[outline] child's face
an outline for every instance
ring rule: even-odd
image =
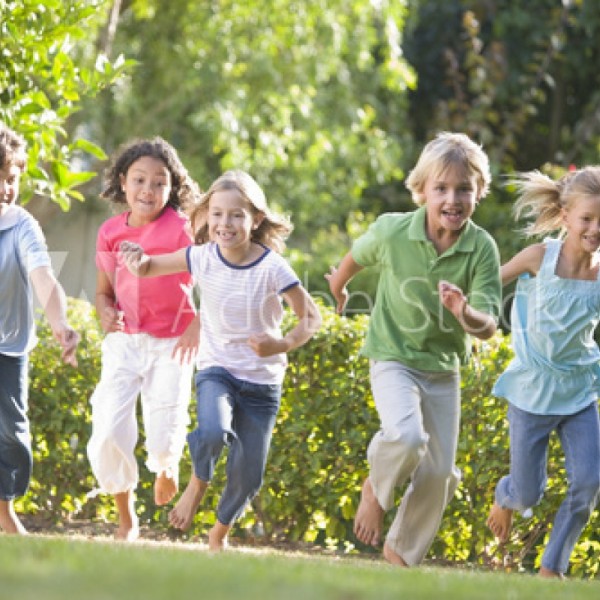
[[[579,198],[568,208],[563,209],[562,213],[564,225],[567,232],[567,238],[570,244],[583,252],[594,253],[600,248],[600,196],[584,196]]]
[[[126,197],[126,201],[131,211],[128,220],[130,226],[137,227],[145,225],[158,218],[168,201],[171,191],[171,179],[170,172],[163,161],[149,156],[144,156],[132,163],[125,175],[121,175],[121,185]]]
[[[252,231],[260,222],[260,216],[253,213],[251,206],[240,194],[236,189],[216,191],[210,198],[207,217],[208,232],[210,240],[216,242],[222,251],[233,252],[246,250],[250,247]]]
[[[427,214],[427,222],[429,231],[437,231],[438,233],[451,232],[459,233],[473,213],[479,197],[477,176],[457,167],[450,167],[445,171],[428,177],[423,190]]]
[[[19,193],[19,186],[22,169],[18,166],[13,164],[7,164],[2,168],[0,170],[0,215],[4,213],[8,208],[12,204],[16,201]]]

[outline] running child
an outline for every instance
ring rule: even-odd
[[[28,396],[28,355],[36,343],[33,297],[33,289],[45,313],[54,336],[62,347],[62,360],[73,366],[77,366],[75,352],[80,337],[67,323],[65,293],[53,272],[43,233],[35,218],[16,204],[19,193],[20,179],[27,165],[26,141],[4,124],[0,122],[0,271],[1,275],[0,296],[0,530],[10,534],[27,534],[26,529],[14,511],[14,498],[24,496],[29,486],[33,463],[29,421],[27,416]]]
[[[187,438],[193,465],[193,472],[187,487],[168,517],[173,527],[188,530],[214,473],[215,465],[224,447],[228,447],[227,482],[219,500],[216,523],[209,532],[209,547],[212,552],[225,549],[229,530],[261,488],[273,428],[279,407],[288,352],[306,343],[320,327],[321,319],[318,309],[286,261],[279,254],[284,248],[284,241],[291,230],[290,222],[269,210],[263,191],[252,177],[243,171],[227,171],[214,182],[192,214],[196,245],[170,254],[150,257],[136,244],[123,243],[121,247],[127,268],[141,277],[163,276],[170,273],[191,272],[200,293],[201,340],[197,360],[196,386],[198,426]],[[298,318],[296,325],[283,336],[281,330],[283,314],[282,297]]]
[[[471,335],[484,340],[495,334],[501,294],[498,248],[490,235],[470,220],[480,200],[487,194],[491,178],[487,156],[482,149],[464,134],[442,133],[426,145],[405,184],[419,207],[415,212],[383,214],[353,245],[352,249],[326,277],[340,313],[348,300],[347,284],[363,267],[380,267],[377,295],[362,353],[370,359],[371,388],[382,427],[370,442],[367,455],[370,472],[363,485],[360,502],[353,529],[359,541],[376,546],[382,541],[383,514],[395,507],[395,492],[409,482],[384,543],[383,554],[388,562],[403,567],[422,563],[438,530],[444,510],[461,479],[455,464],[460,412],[460,366],[468,360]]]
[[[515,207],[516,216],[534,218],[524,232],[531,236],[561,231],[562,235],[527,247],[502,266],[501,277],[504,285],[518,278],[511,316],[512,343],[515,357],[493,387],[494,395],[507,399],[510,442],[510,473],[497,483],[494,503],[486,523],[502,544],[509,539],[514,512],[527,513],[542,499],[546,483],[548,442],[552,432],[557,432],[564,453],[568,487],[566,496],[555,516],[549,540],[543,554],[539,576],[562,578],[567,571],[571,554],[600,497],[600,427],[598,413],[598,398],[600,394],[600,351],[594,340],[594,331],[600,319],[600,166],[592,166],[570,173],[556,181],[536,171],[519,175],[515,181],[519,194]]]
[[[136,413],[137,397],[141,395],[142,413],[146,436],[147,468],[155,474],[154,498],[157,505],[164,505],[171,501],[178,489],[178,469],[185,442],[194,358],[199,344],[199,326],[191,296],[192,280],[187,273],[166,276],[150,280],[140,280],[130,274],[118,257],[120,242],[133,239],[151,255],[187,247],[192,241],[189,222],[181,208],[199,199],[199,191],[170,144],[158,137],[129,143],[117,153],[105,176],[105,184],[101,197],[126,210],[106,221],[98,230],[96,255],[97,275],[96,308],[105,336],[102,346],[102,370],[99,382],[91,398],[93,431],[88,446],[88,456],[101,492],[113,494],[120,520],[115,538],[132,541],[139,536],[134,494],[138,481],[138,466],[134,452],[138,437]]]

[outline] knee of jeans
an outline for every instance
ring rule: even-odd
[[[591,477],[586,479],[584,483],[580,485],[574,486],[573,493],[574,496],[581,499],[581,503],[586,507],[590,507],[592,511],[600,499],[600,473],[597,478]]]
[[[198,428],[188,435],[188,441],[191,447],[201,448],[205,451],[211,451],[223,449],[223,446],[228,445],[230,440],[230,433],[219,427],[213,427],[211,428]]]

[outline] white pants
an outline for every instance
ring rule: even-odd
[[[178,338],[155,338],[147,334],[128,334],[117,332],[107,334],[102,345],[102,370],[100,380],[91,398],[92,412],[92,434],[87,449],[92,470],[100,485],[100,491],[113,494],[129,491],[138,485],[138,467],[134,452],[138,437],[136,412],[137,398],[141,394],[142,410],[148,458],[146,464],[150,472],[165,473],[177,479],[179,463],[184,448],[189,418],[188,406],[192,395],[192,364],[182,365],[170,356]]]
[[[372,439],[367,454],[370,466],[370,479],[375,495],[385,511],[395,507],[395,490],[410,480],[385,541],[409,565],[419,564],[428,552],[440,525],[444,509],[452,497],[460,481],[460,472],[454,465],[459,431],[460,405],[459,372],[434,372],[415,370],[393,361],[371,361],[371,384],[375,403],[381,422],[381,428]]]

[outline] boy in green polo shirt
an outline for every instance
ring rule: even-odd
[[[415,212],[383,214],[355,243],[338,267],[326,275],[339,312],[343,311],[348,298],[346,283],[364,267],[380,266],[380,278],[363,352],[370,360],[371,388],[382,426],[367,448],[370,473],[364,483],[353,529],[360,542],[377,546],[382,538],[384,512],[395,506],[394,491],[411,479],[383,545],[383,555],[390,563],[401,566],[417,565],[423,560],[437,532],[445,508],[460,481],[460,472],[454,464],[458,437],[460,410],[460,365],[468,361],[471,335],[485,340],[495,334],[501,299],[500,267],[498,249],[492,237],[470,220],[478,202],[487,194],[491,178],[488,159],[482,148],[465,135],[443,132],[426,145],[406,184],[419,208]]]

